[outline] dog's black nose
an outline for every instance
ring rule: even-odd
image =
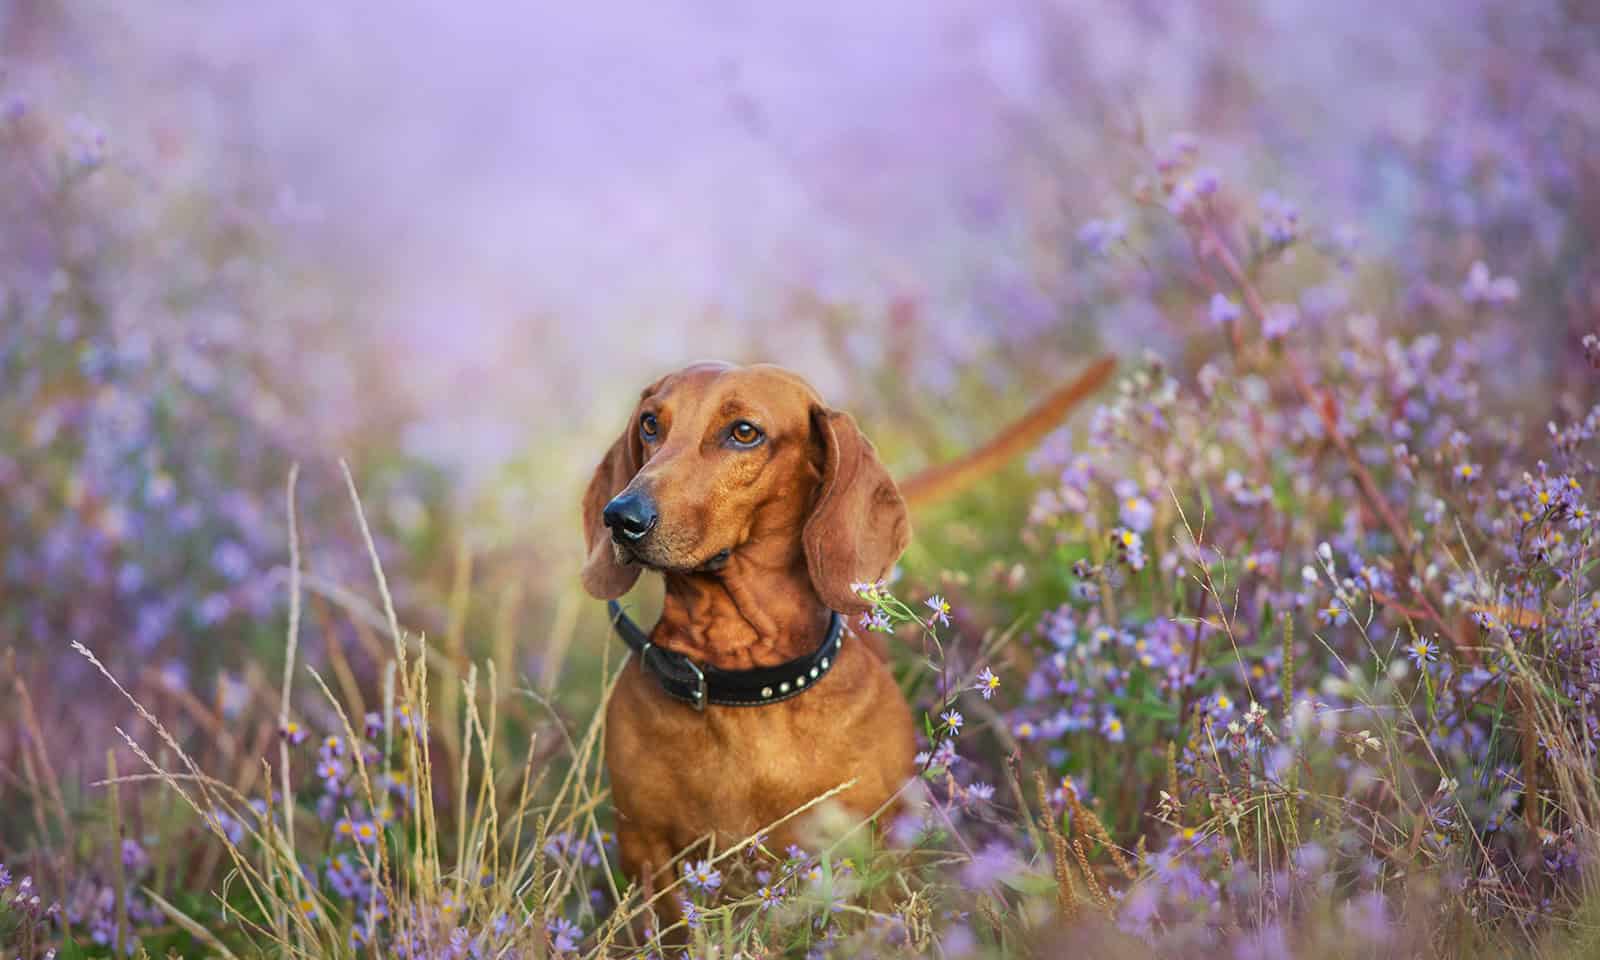
[[[603,510],[603,522],[611,530],[612,538],[618,542],[641,540],[655,526],[658,516],[655,504],[649,497],[639,492],[625,491],[610,501]]]

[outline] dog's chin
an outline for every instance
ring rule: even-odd
[[[646,548],[642,549],[623,544],[614,544],[616,558],[620,563],[635,565],[663,574],[713,573],[722,570],[727,564],[731,556],[731,549],[727,548],[713,552],[703,558],[687,557],[689,558],[660,556]]]

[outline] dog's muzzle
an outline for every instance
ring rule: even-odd
[[[659,515],[654,501],[642,492],[626,490],[606,504],[602,516],[604,525],[610,530],[614,542],[626,544],[636,543],[644,539],[658,523]]]

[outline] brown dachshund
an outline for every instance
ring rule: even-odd
[[[595,471],[582,505],[588,555],[581,577],[588,592],[609,601],[627,592],[645,567],[664,575],[663,613],[648,637],[624,619],[618,627],[638,655],[619,678],[606,713],[605,752],[617,814],[620,861],[629,877],[646,883],[685,850],[709,837],[721,848],[752,835],[851,780],[834,800],[858,821],[883,810],[913,774],[914,728],[911,712],[882,657],[840,628],[839,615],[852,618],[869,609],[852,585],[884,578],[911,540],[907,502],[850,415],[828,408],[806,381],[777,367],[704,364],[668,375],[644,390],[624,429]],[[1108,360],[1054,395],[955,469],[943,467],[907,483],[930,499],[949,494],[978,473],[970,465],[1001,460],[1034,443],[1064,412],[1110,376]],[[779,849],[801,837],[799,820],[774,828],[768,842]]]

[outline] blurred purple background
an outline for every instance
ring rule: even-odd
[[[939,384],[1007,338],[1030,339],[1092,294],[1072,266],[1070,237],[1086,219],[1118,213],[1133,132],[1192,132],[1225,180],[1277,190],[1317,224],[1354,231],[1369,255],[1463,270],[1462,259],[1494,252],[1544,266],[1557,256],[1582,154],[1565,137],[1595,128],[1593,29],[1577,4],[1153,3],[606,4],[586,6],[348,3],[79,5],[19,1],[7,17],[13,87],[76,114],[103,131],[116,158],[155,179],[223,190],[250,215],[270,217],[289,255],[317,265],[351,306],[344,321],[383,356],[387,379],[423,415],[406,444],[427,456],[476,467],[514,456],[535,436],[572,431],[616,413],[618,385],[702,356],[777,358],[808,371],[828,393],[848,395],[852,378],[806,323],[791,323],[797,293],[851,306],[850,353],[868,366],[889,348],[891,304],[906,298],[919,306],[915,350],[923,383]],[[1137,300],[1100,322],[1102,336],[1124,350],[1161,345],[1161,322]],[[1466,226],[1459,251],[1417,250],[1413,233],[1434,217]]]
[[[334,578],[365,576],[331,458],[351,457],[401,584],[434,583],[461,538],[480,548],[524,549],[535,624],[575,589],[577,491],[645,378],[694,359],[775,360],[803,371],[833,400],[881,426],[887,453],[902,470],[980,439],[1100,348],[1181,358],[1205,311],[1181,247],[1145,214],[1152,159],[1187,142],[1249,218],[1287,217],[1339,270],[1303,258],[1288,265],[1312,320],[1353,305],[1423,324],[1461,319],[1429,307],[1460,288],[1476,260],[1521,286],[1516,309],[1472,332],[1499,356],[1507,383],[1545,384],[1570,375],[1574,340],[1596,317],[1600,77],[1597,13],[1582,3],[1124,3],[494,4],[70,2],[12,0],[0,5],[2,171],[0,429],[6,640],[52,664],[69,638],[185,676],[237,661],[241,631],[281,639],[282,483],[292,459],[307,460],[306,524],[312,571]],[[1107,260],[1094,250],[1107,232],[1129,237]],[[68,690],[83,670],[55,664]]]

